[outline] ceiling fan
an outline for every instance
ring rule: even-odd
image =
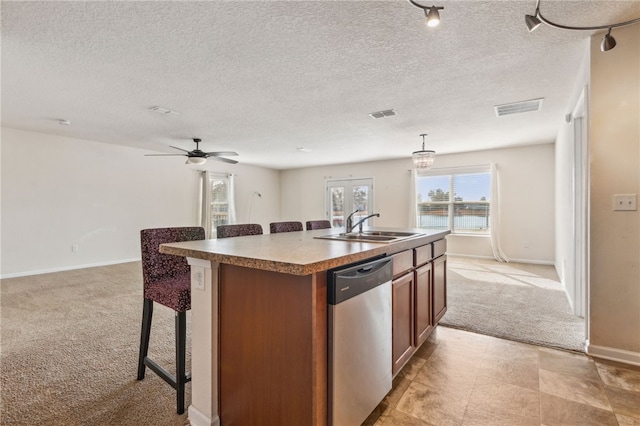
[[[196,144],[196,149],[189,151],[173,146],[170,147],[184,152],[186,154],[148,154],[144,156],[186,156],[188,158],[185,164],[195,164],[197,165],[204,164],[208,158],[212,158],[216,160],[234,164],[238,163],[238,161],[222,157],[225,156],[238,156],[236,152],[229,151],[213,152],[204,152],[199,149],[199,144],[202,140],[198,138],[194,138],[193,140]]]

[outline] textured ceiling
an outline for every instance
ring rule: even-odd
[[[192,137],[202,138],[201,150],[235,150],[240,162],[279,169],[384,159],[408,158],[421,144],[420,133],[428,133],[427,148],[442,154],[552,142],[563,122],[578,68],[584,57],[590,32],[563,31],[543,26],[529,35],[523,17],[534,12],[536,1],[440,1],[442,22],[436,29],[425,26],[423,12],[405,1],[307,1],[111,2],[3,1],[1,5],[2,57],[2,126],[136,147],[160,153],[174,152],[169,145],[193,149]],[[568,25],[600,25],[640,17],[640,1],[542,1],[541,10],[546,18]],[[540,112],[496,118],[493,105],[543,97],[545,101]],[[368,113],[393,108],[397,115],[375,120]],[[155,105],[178,111],[180,115],[161,115],[148,110]],[[179,157],[144,158],[144,161],[184,161]],[[71,126],[59,126],[58,119],[71,120]],[[296,151],[300,147],[313,150],[307,153]]]

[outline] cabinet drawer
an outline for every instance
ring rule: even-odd
[[[415,266],[420,266],[432,260],[433,259],[432,244],[428,244],[414,249],[415,259]]]
[[[392,256],[393,264],[393,276],[395,277],[405,272],[410,270],[413,266],[413,255],[412,250],[407,250],[396,254]]]
[[[444,239],[433,242],[433,258],[436,258],[446,253],[446,239]]]

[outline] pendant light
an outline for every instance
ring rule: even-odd
[[[425,150],[425,138],[428,134],[421,134],[422,140],[422,149],[418,151],[412,152],[412,160],[415,168],[423,170],[429,169],[433,165],[435,157],[435,151],[431,150]]]

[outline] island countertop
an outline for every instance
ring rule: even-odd
[[[443,238],[451,231],[431,231],[423,229],[374,227],[366,230],[381,231],[395,231],[410,232],[420,234],[413,237],[386,243],[354,242],[319,239],[313,237],[344,232],[344,228],[339,228],[247,236],[166,244],[160,245],[160,252],[169,254],[214,261],[220,263],[296,275],[307,275],[381,255],[388,255],[423,245]]]

